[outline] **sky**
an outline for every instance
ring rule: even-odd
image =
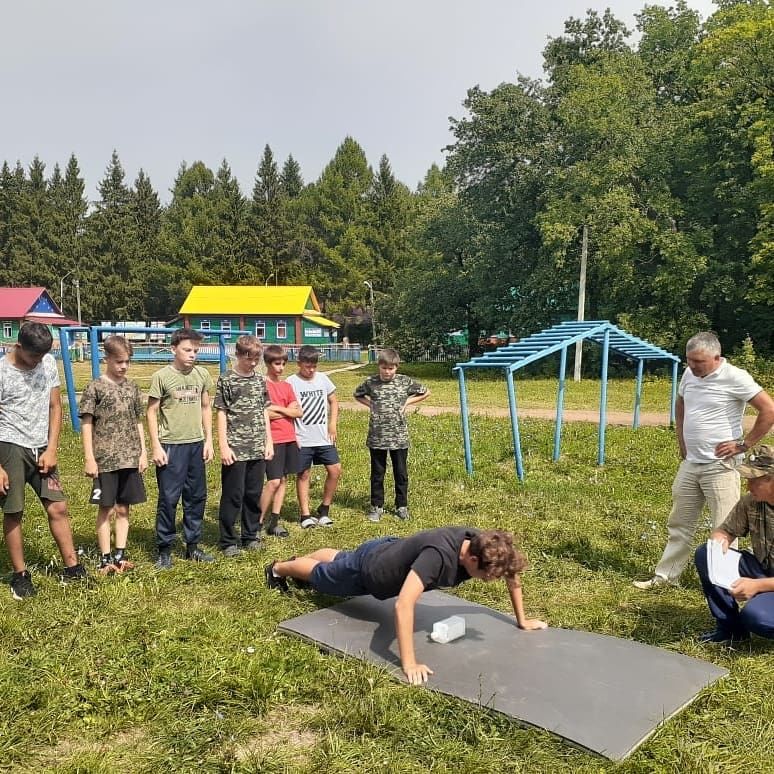
[[[50,173],[56,161],[63,167],[74,152],[86,182],[86,196],[93,201],[113,150],[117,150],[130,184],[142,167],[165,202],[180,164],[200,160],[215,170],[226,157],[245,194],[250,194],[263,148],[268,142],[280,164],[291,154],[300,163],[305,183],[316,179],[346,136],[352,136],[363,148],[373,168],[386,153],[396,176],[414,189],[432,163],[443,164],[443,148],[452,141],[449,117],[462,118],[467,89],[477,85],[488,91],[520,74],[542,77],[542,51],[548,38],[561,35],[567,17],[583,18],[590,6],[602,12],[607,5],[631,30],[646,0],[610,0],[607,4],[584,0],[285,0],[3,0],[0,4],[0,159],[28,166],[37,153]],[[715,10],[711,0],[687,0],[705,18]]]

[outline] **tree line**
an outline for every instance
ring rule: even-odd
[[[201,162],[181,165],[165,207],[143,170],[130,185],[115,151],[99,186],[99,200],[89,205],[76,158],[48,173],[38,157],[27,167],[4,163],[0,172],[0,285],[56,284],[71,269],[81,282],[86,320],[167,318],[178,308],[192,284],[312,284],[328,314],[345,316],[368,305],[367,280],[374,286],[381,335],[406,348],[411,342],[442,343],[450,330],[465,328],[474,344],[482,331],[508,330],[519,336],[576,315],[582,233],[588,233],[587,319],[608,319],[659,345],[677,350],[696,329],[714,329],[726,347],[737,347],[749,334],[758,352],[774,352],[774,16],[768,0],[716,0],[717,11],[705,22],[681,0],[671,7],[648,5],[636,16],[636,36],[608,11],[566,21],[563,34],[549,40],[544,51],[544,79],[517,78],[490,91],[471,87],[464,102],[465,116],[451,121],[453,137],[443,169],[433,165],[415,191],[397,180],[385,155],[374,170],[356,140],[346,137],[316,181],[306,184],[292,155],[280,165],[267,144],[259,162],[251,194],[243,194],[226,160],[215,172]]]

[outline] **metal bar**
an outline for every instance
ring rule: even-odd
[[[517,412],[517,406],[513,374],[506,370],[506,381],[510,413],[512,435],[514,450],[515,465],[517,476],[520,481],[524,481],[524,474],[520,436]]]
[[[61,355],[65,377],[66,388],[68,399],[68,408],[73,429],[78,433],[80,430],[80,425],[72,365],[69,350],[69,329],[63,326],[59,331]]]
[[[601,373],[600,402],[599,436],[598,453],[598,465],[603,465],[605,458],[606,413],[609,348],[609,335],[606,331],[603,347]]]
[[[678,369],[678,361],[674,361],[672,365],[670,402],[670,427],[675,426],[676,416],[676,404],[678,380],[677,381]]]
[[[633,429],[638,429],[640,420],[640,413],[642,389],[644,360],[638,360],[635,388],[635,398],[633,422]]]
[[[89,337],[91,356],[91,370],[93,379],[98,379],[100,376],[100,364],[99,341],[99,328],[93,325],[89,330]]]
[[[460,401],[460,412],[462,427],[464,456],[466,470],[469,475],[473,475],[473,466],[472,455],[467,398],[465,377],[463,368],[458,368],[458,378]]]
[[[553,460],[555,462],[559,459],[560,455],[561,434],[562,428],[564,398],[567,356],[567,347],[564,347],[561,351],[559,371],[559,380],[557,398],[556,415],[554,437]]]

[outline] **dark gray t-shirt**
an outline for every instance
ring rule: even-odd
[[[411,536],[379,546],[365,557],[361,570],[361,579],[368,592],[378,599],[384,599],[398,595],[410,571],[414,570],[423,582],[424,590],[457,586],[471,577],[459,562],[459,556],[463,542],[477,534],[479,530],[468,527],[443,527],[423,531]]]

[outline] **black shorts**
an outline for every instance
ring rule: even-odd
[[[100,473],[94,480],[89,502],[104,507],[111,507],[116,504],[131,505],[142,503],[147,500],[143,479],[136,468],[130,468]]]
[[[266,476],[267,480],[276,480],[299,472],[300,464],[298,447],[295,441],[274,444],[274,455],[272,459],[266,461]]]
[[[299,472],[303,472],[312,467],[313,464],[326,466],[338,464],[340,459],[335,445],[325,445],[327,446],[305,447],[299,448],[299,457],[300,461]]]

